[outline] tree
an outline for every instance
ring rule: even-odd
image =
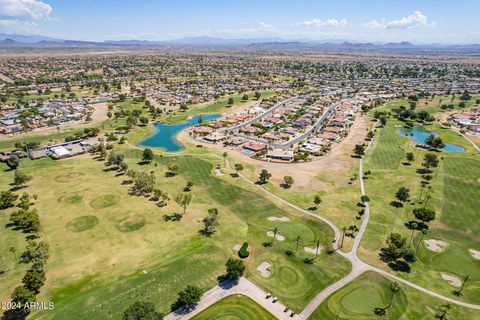
[[[224,162],[224,167],[226,167],[226,161],[228,154],[227,152],[224,152],[222,156],[223,156]]]
[[[430,134],[425,140],[426,145],[430,146],[432,148],[437,149],[441,149],[445,147],[445,145],[440,137],[433,135],[435,134]]]
[[[228,98],[227,105],[229,105],[230,106],[234,104],[234,99],[235,98],[232,97]]]
[[[23,187],[26,183],[32,179],[33,178],[29,175],[19,170],[15,170],[14,179],[13,184],[18,187]]]
[[[432,153],[429,153],[425,154],[422,165],[429,171],[430,171],[430,168],[435,168],[438,166],[439,162],[439,161],[436,155]]]
[[[436,318],[440,320],[445,320],[449,319],[448,315],[449,311],[453,308],[452,304],[448,302],[447,302],[443,304],[438,308],[437,308],[438,310],[435,315]]]
[[[233,166],[235,167],[236,175],[239,176],[239,172],[241,172],[244,168],[242,164],[238,163],[237,163]]]
[[[143,151],[142,160],[147,163],[150,163],[153,159],[154,155],[153,151],[149,148],[145,148]]]
[[[285,188],[290,188],[292,184],[293,186],[294,180],[292,176],[284,176],[283,179]]]
[[[173,176],[175,176],[177,173],[179,169],[179,165],[175,163],[170,163],[172,164],[169,164],[167,168],[168,170],[168,175]]]
[[[247,94],[245,94],[242,96],[242,100],[245,101],[249,100],[249,98]]]
[[[145,126],[149,123],[149,119],[146,117],[143,116],[139,118],[140,123],[144,126]]]
[[[155,306],[152,302],[140,301],[136,301],[127,308],[124,312],[123,316],[123,320],[162,320],[164,315],[156,311]]]
[[[271,173],[269,173],[266,169],[262,169],[259,176],[259,182],[262,184],[266,183],[271,177]]]
[[[296,252],[298,252],[299,245],[303,243],[303,239],[299,236],[297,236],[294,240],[294,241],[296,244]]]
[[[23,283],[26,288],[36,293],[38,293],[40,288],[42,287],[46,279],[45,273],[43,269],[39,271],[31,269],[29,271],[28,269],[22,280]]]
[[[456,293],[454,294],[460,296],[463,291],[465,285],[468,280],[469,282],[470,276],[468,275],[466,275],[463,280],[462,283],[461,288],[457,290],[453,293]]]
[[[16,248],[12,246],[12,248],[11,246],[9,250],[13,255],[14,257],[15,269],[19,268],[18,267],[18,262],[16,254]]]
[[[21,261],[24,263],[31,263],[35,265],[44,264],[47,259],[48,259],[49,255],[49,244],[43,241],[37,242],[32,240],[28,240],[25,251],[21,254]]]
[[[225,264],[226,268],[226,273],[224,277],[225,279],[232,280],[238,280],[244,273],[246,267],[245,266],[242,260],[237,259],[229,258]]]
[[[389,287],[392,294],[388,305],[386,307],[382,308],[378,307],[374,309],[374,313],[381,316],[385,315],[388,308],[392,307],[395,294],[400,290],[400,288],[397,282],[391,282]]]
[[[34,292],[28,289],[24,286],[17,286],[12,293],[11,298],[12,298],[12,302],[16,304],[18,308],[7,311],[12,314],[12,319],[23,319],[30,313],[30,309],[25,307],[26,304],[36,301],[35,294]]]
[[[194,184],[192,183],[194,182],[188,181],[186,184],[186,185],[183,190],[186,192],[190,192]]]
[[[385,116],[381,116],[379,119],[382,126],[385,126],[387,123],[387,118]]]
[[[406,158],[408,162],[409,163],[413,162],[415,159],[413,152],[409,152],[406,154]]]
[[[200,288],[196,286],[190,285],[188,285],[183,291],[179,292],[177,300],[173,306],[175,309],[183,307],[184,308],[189,309],[196,305],[199,302],[202,295],[202,292]]]
[[[257,91],[254,93],[254,98],[258,100],[259,98],[260,100],[261,94],[261,93]]]
[[[175,197],[175,201],[179,206],[183,208],[183,215],[184,213],[185,215],[187,206],[189,205],[192,199],[192,195],[189,193],[180,193]]]
[[[7,166],[11,169],[17,169],[20,163],[19,158],[17,155],[10,155],[8,159],[7,160]]]
[[[315,204],[315,208],[319,208],[318,207],[322,201],[322,200],[319,194],[316,194],[314,197],[313,203]]]
[[[415,208],[414,210],[413,208],[413,213],[416,219],[425,223],[427,223],[434,220],[436,215],[435,211],[431,209],[427,208]]]
[[[107,165],[114,165],[118,167],[120,166],[120,165],[124,160],[124,155],[122,154],[118,154],[113,151],[109,154],[107,161]]]
[[[6,209],[10,207],[13,207],[16,200],[18,199],[18,195],[17,195],[11,191],[1,191],[0,194],[0,209]]]
[[[408,200],[410,197],[409,189],[402,186],[402,187],[399,188],[395,195],[395,196],[399,201],[404,202],[408,201]]]
[[[366,148],[364,144],[356,144],[354,148],[354,152],[357,157],[362,157],[364,155],[365,151]]]
[[[204,224],[204,232],[206,235],[210,235],[214,233],[215,232],[215,228],[219,225],[219,213],[217,208],[210,208],[212,209],[208,209],[208,216],[206,217],[202,220]]]

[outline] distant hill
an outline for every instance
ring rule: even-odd
[[[10,34],[0,33],[0,47],[35,47],[46,48],[51,47],[55,48],[66,47],[78,48],[107,47],[155,47],[182,48],[215,48],[219,49],[224,48],[229,49],[236,48],[244,50],[285,50],[332,51],[400,51],[404,52],[427,51],[460,51],[475,52],[480,50],[480,44],[460,45],[430,44],[413,44],[407,41],[382,43],[380,42],[366,42],[348,41],[337,39],[318,40],[300,39],[290,40],[279,38],[250,38],[228,39],[207,36],[191,37],[169,40],[158,41],[142,40],[108,40],[101,42],[90,41],[68,40],[35,35],[30,35]]]

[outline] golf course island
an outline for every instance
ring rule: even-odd
[[[449,90],[449,77],[430,78],[412,66],[411,56],[399,61],[387,55],[380,62],[354,56],[300,57],[264,54],[260,60],[245,52],[192,54],[187,51],[177,54],[146,51],[142,54],[78,53],[70,62],[89,71],[68,79],[53,77],[70,59],[61,51],[50,60],[27,54],[19,63],[14,56],[4,57],[2,69],[12,68],[35,82],[15,81],[0,87],[2,112],[0,146],[0,299],[3,319],[206,319],[480,319],[480,85],[469,77],[480,69],[465,62],[447,62],[440,73],[454,75],[458,81]],[[421,65],[438,71],[440,65],[428,60]],[[29,71],[24,69],[25,60],[35,67]],[[415,70],[415,82],[408,75]]]

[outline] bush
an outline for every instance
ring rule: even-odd
[[[249,252],[247,251],[248,245],[247,241],[246,243],[245,241],[242,245],[242,246],[238,252],[239,257],[243,259],[248,257],[249,256]]]

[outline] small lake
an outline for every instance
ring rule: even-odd
[[[418,144],[424,144],[428,136],[432,134],[439,136],[436,132],[426,130],[423,126],[415,126],[411,129],[403,129],[397,130],[398,135],[406,136]],[[453,144],[447,144],[447,142],[442,150],[452,152],[464,152],[466,149],[461,146]]]
[[[193,117],[184,122],[177,124],[165,124],[159,122],[155,123],[155,132],[151,135],[140,142],[140,145],[146,147],[155,147],[164,149],[165,151],[172,152],[179,151],[184,148],[182,144],[176,139],[177,134],[183,130],[189,127],[194,126],[198,124],[199,116],[193,116]],[[221,117],[221,114],[212,114],[208,115],[201,115],[203,121],[215,119]]]

